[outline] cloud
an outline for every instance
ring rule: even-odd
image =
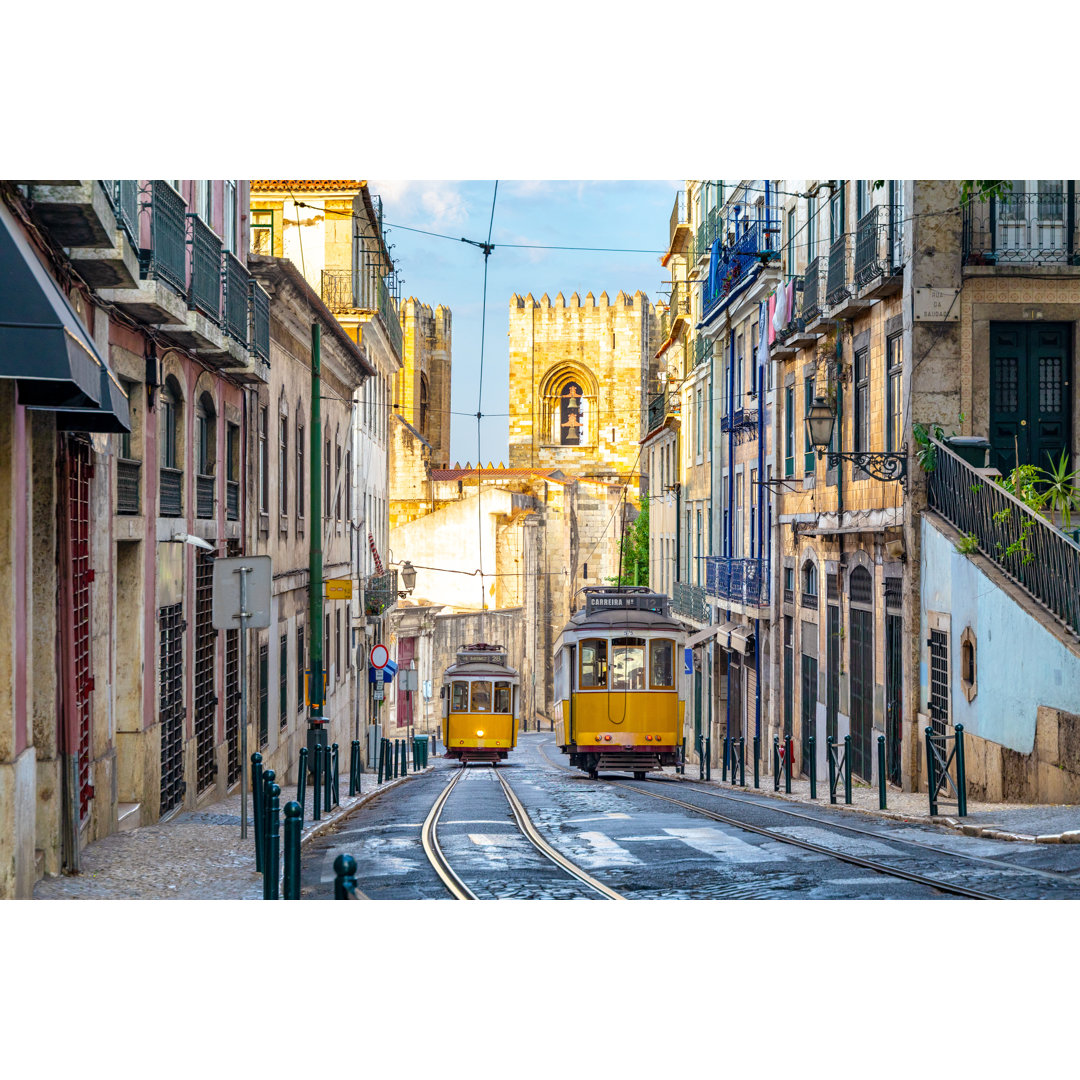
[[[370,180],[372,192],[382,197],[387,217],[418,228],[438,229],[461,223],[466,218],[466,204],[459,184],[451,182],[406,180]]]

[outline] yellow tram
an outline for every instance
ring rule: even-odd
[[[446,669],[441,690],[443,717],[443,739],[447,757],[461,760],[463,764],[472,761],[495,762],[506,759],[508,752],[516,746],[520,688],[518,671],[508,666],[506,648],[500,645],[478,643],[465,646],[458,650],[455,663]]]
[[[603,768],[631,771],[640,780],[648,771],[679,763],[684,708],[677,663],[685,636],[681,626],[670,616],[668,598],[641,586],[585,587],[585,606],[573,614],[556,643],[554,670],[556,743],[575,765],[595,779]]]

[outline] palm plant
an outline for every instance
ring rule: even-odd
[[[1071,517],[1074,509],[1080,509],[1080,488],[1073,482],[1080,474],[1080,470],[1069,471],[1069,458],[1066,450],[1062,450],[1060,458],[1055,465],[1051,457],[1051,469],[1039,469],[1040,478],[1045,485],[1041,493],[1044,499],[1049,505],[1052,512],[1060,512],[1063,524],[1067,527],[1071,524]]]

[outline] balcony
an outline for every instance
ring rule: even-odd
[[[648,411],[648,421],[647,432],[651,432],[660,427],[666,416],[666,411],[667,393],[664,391],[652,397],[649,402]]]
[[[249,322],[249,289],[250,275],[242,262],[231,253],[225,252],[223,258],[222,270],[225,304],[225,333],[246,350],[248,346]]]
[[[800,595],[800,607],[805,609],[818,611],[818,594],[804,591]]]
[[[748,607],[768,607],[770,600],[768,562],[762,559],[736,558],[721,556],[707,556],[706,561],[706,592],[710,596],[726,602],[742,604]]]
[[[117,514],[130,515],[137,515],[140,511],[140,478],[141,462],[122,458],[117,458]]]
[[[191,256],[191,272],[188,287],[188,307],[202,314],[216,325],[221,322],[221,276],[222,242],[208,225],[197,215],[188,214],[189,230],[189,244]]]
[[[183,513],[183,501],[182,497],[183,479],[183,471],[178,469],[162,466],[160,470],[159,489],[159,516],[164,517],[181,517]]]
[[[848,272],[849,237],[845,234],[831,244],[828,259],[826,304],[829,309],[835,308],[851,295]]]
[[[378,292],[378,311],[399,361],[403,356],[403,345],[401,324],[398,312],[397,301],[388,287],[384,278],[380,278]]]
[[[200,519],[212,519],[214,515],[215,487],[215,479],[213,475],[198,474],[196,478],[196,517]]]
[[[335,314],[345,314],[353,312],[363,306],[358,303],[356,274],[353,270],[323,269],[321,273],[321,298],[331,312]]]
[[[102,180],[94,182],[82,182],[76,190],[83,192],[91,185],[100,190],[103,200],[96,195],[88,205],[70,207],[85,212],[90,220],[83,220],[84,229],[77,229],[79,242],[67,244],[72,267],[87,284],[96,288],[132,288],[139,280],[137,185],[135,181]],[[49,211],[57,211],[62,208],[60,203],[54,202],[37,211],[37,216],[47,220]],[[68,220],[62,234],[68,235],[75,222]],[[56,194],[66,189],[54,188]]]
[[[712,359],[713,353],[713,341],[699,334],[693,341],[692,347],[687,351],[688,365],[688,372]]]
[[[116,216],[111,204],[109,187],[115,182],[109,181],[86,180],[48,183],[30,181],[33,215],[49,232],[56,243],[66,248],[98,248],[112,243],[117,223]]]
[[[721,416],[720,425],[721,432],[733,432],[735,436],[735,443],[741,443],[752,440],[758,437],[760,420],[760,410],[756,402],[744,403],[730,413],[726,412]]]
[[[669,309],[671,323],[669,336],[673,337],[689,324],[690,312],[690,297],[689,288],[686,283],[675,281],[672,286]]]
[[[166,181],[156,180],[150,182],[151,248],[142,250],[143,277],[164,281],[182,296],[186,293],[186,203],[177,191]]]
[[[1077,197],[1071,181],[1066,187],[1059,191],[1020,192],[991,196],[987,202],[971,201],[963,205],[963,265],[968,266],[1013,266],[1080,265],[1077,230]]]
[[[854,268],[854,288],[858,298],[870,298],[894,295],[902,290],[902,258],[897,258],[901,250],[901,234],[902,224],[896,221],[893,207],[875,206],[858,221],[857,229]]]
[[[117,222],[128,238],[133,248],[137,251],[140,245],[139,234],[139,189],[137,180],[116,180],[107,182],[112,185],[112,193],[113,205],[117,212]]]
[[[804,275],[803,284],[804,288],[801,312],[806,328],[810,329],[813,322],[821,317],[825,306],[827,260],[820,256],[816,256],[808,265]]]
[[[239,481],[229,480],[226,483],[226,518],[230,521],[239,521]]]
[[[369,616],[379,616],[396,604],[398,596],[398,571],[391,570],[379,575],[372,575],[367,579],[364,596],[365,602],[365,614]]]
[[[779,218],[771,214],[749,223],[740,237],[732,244],[720,249],[717,265],[710,265],[708,276],[703,286],[702,297],[703,316],[707,318],[723,305],[748,281],[755,270],[768,264],[770,260],[778,258],[777,239],[779,232]]]
[[[675,612],[694,622],[704,625],[709,623],[709,609],[706,599],[706,593],[704,587],[695,585],[682,581],[674,581],[673,586],[673,592],[672,607]]]
[[[686,202],[685,191],[676,194],[669,222],[669,254],[681,253],[687,250],[691,234],[688,217]]]

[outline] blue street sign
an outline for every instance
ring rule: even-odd
[[[391,677],[386,679],[387,682],[391,681],[393,676],[396,674],[399,668],[397,663],[391,659],[392,660],[388,660],[383,670]]]
[[[368,670],[369,674],[369,683],[378,685],[392,682],[394,677],[389,667],[377,668],[369,666]]]
[[[689,676],[693,674],[693,649],[687,646],[684,650],[684,674]]]

